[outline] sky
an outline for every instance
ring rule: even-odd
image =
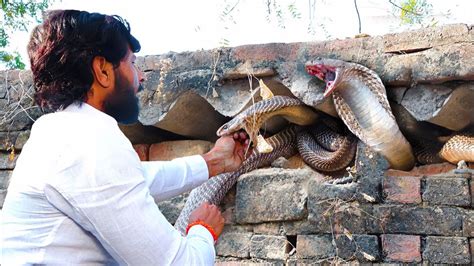
[[[102,13],[120,15],[130,23],[133,35],[140,41],[142,48],[138,55],[150,55],[167,53],[171,51],[178,52],[211,49],[222,46],[279,42],[297,42],[318,41],[330,39],[352,37],[358,33],[358,21],[353,0],[279,0],[275,1],[281,6],[284,28],[280,27],[272,5],[272,15],[268,16],[266,0],[175,0],[171,1],[121,0],[56,0],[49,8],[54,9],[76,9]],[[373,36],[406,30],[408,28],[400,25],[399,12],[388,0],[357,0],[362,23],[362,32]],[[427,0],[432,4],[434,19],[438,24],[459,23],[474,24],[474,0]],[[11,48],[20,52],[26,61],[26,46],[29,36],[28,32],[15,32],[11,39]],[[291,17],[288,7],[293,3],[300,18]],[[225,9],[232,11],[222,19]]]

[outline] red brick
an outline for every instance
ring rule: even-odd
[[[420,177],[424,176],[428,176],[436,175],[449,172],[450,171],[456,169],[456,166],[452,164],[448,163],[441,163],[439,164],[435,164],[425,165],[413,168],[411,171],[403,171],[390,169],[386,171],[385,175],[388,176],[416,176]]]
[[[383,193],[387,202],[405,203],[421,203],[420,182],[420,177],[410,176],[385,176],[383,182]]]
[[[420,236],[412,235],[398,235],[386,234],[381,236],[383,253],[385,254],[386,260],[390,261],[399,262],[421,262],[421,258],[420,247],[421,240]]]
[[[134,144],[133,147],[137,153],[141,161],[148,161],[149,157],[149,151],[150,145],[148,144]]]

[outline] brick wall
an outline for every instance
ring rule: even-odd
[[[226,221],[225,229],[217,244],[218,264],[225,265],[261,263],[284,264],[300,264],[320,262],[343,262],[348,261],[388,263],[446,263],[471,264],[471,244],[474,240],[474,216],[471,185],[472,169],[457,169],[455,165],[444,163],[417,167],[408,172],[389,170],[387,162],[364,145],[359,143],[355,163],[356,169],[352,171],[353,181],[339,184],[332,179],[300,164],[291,163],[290,168],[272,167],[253,171],[243,175],[221,204]],[[174,222],[187,197],[180,196],[157,204],[170,221]],[[174,146],[176,142],[166,142],[159,146]],[[137,151],[143,152],[143,145],[135,145]],[[153,145],[149,153],[157,153],[153,149]]]
[[[472,264],[474,251],[474,223],[472,171],[457,169],[455,165],[444,163],[417,167],[409,172],[388,170],[387,162],[360,143],[353,169],[338,174],[339,180],[335,183],[332,178],[309,169],[298,156],[274,163],[272,168],[259,169],[243,175],[221,204],[227,227],[217,243],[218,265],[235,265],[259,263],[286,264],[313,264],[317,262],[432,263]],[[212,145],[217,127],[249,103],[248,72],[250,67],[256,77],[265,79],[266,84],[283,94],[292,94],[321,111],[334,114],[334,110],[319,97],[322,91],[309,75],[302,74],[301,65],[313,56],[327,56],[361,63],[376,71],[386,86],[389,100],[405,108],[417,120],[431,123],[450,130],[460,130],[473,123],[474,90],[473,35],[472,26],[459,24],[405,33],[314,43],[270,44],[219,49],[220,60],[215,60],[216,50],[142,57],[137,62],[146,73],[145,91],[141,95],[142,111],[140,125],[121,128],[135,145],[136,150],[142,160],[161,160],[208,151]],[[0,208],[7,192],[9,180],[17,158],[28,137],[32,122],[42,114],[32,102],[32,84],[30,71],[1,71],[0,92]],[[187,194],[157,204],[171,223],[175,221],[186,200]],[[203,139],[208,141],[187,140],[165,142],[177,139]],[[217,97],[207,97],[211,87]],[[403,120],[404,114],[399,112],[395,116]]]

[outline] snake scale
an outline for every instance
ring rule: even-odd
[[[294,125],[289,127],[275,135],[267,139],[267,142],[274,148],[274,152],[261,154],[255,149],[254,149],[252,153],[235,172],[225,173],[213,177],[198,187],[192,190],[184,207],[176,221],[174,227],[184,235],[188,223],[189,217],[192,211],[203,203],[206,202],[213,204],[219,204],[225,195],[236,182],[239,176],[256,168],[270,165],[274,160],[280,157],[290,157],[296,153],[296,138],[297,130]]]
[[[175,228],[179,230],[183,235],[192,211],[203,203],[219,204],[222,199],[228,191],[236,182],[240,175],[257,168],[268,165],[278,157],[289,157],[299,151],[306,163],[322,171],[333,171],[342,169],[352,161],[356,147],[356,138],[349,134],[342,135],[330,130],[322,123],[315,123],[319,116],[310,108],[304,105],[300,100],[284,96],[276,96],[270,99],[258,102],[242,112],[220,128],[217,133],[220,137],[244,129],[255,147],[258,143],[257,135],[262,124],[268,119],[274,116],[279,115],[296,124],[305,126],[313,124],[313,130],[308,131],[296,126],[291,126],[266,140],[274,149],[269,153],[260,153],[255,149],[250,157],[246,159],[238,170],[234,172],[221,174],[212,178],[191,192],[186,203],[175,224]],[[383,83],[375,72],[361,65],[334,59],[325,59],[319,58],[306,64],[306,69],[309,74],[317,77],[326,83],[325,97],[332,95],[335,107],[338,114],[350,131],[373,150],[383,155],[394,169],[410,170],[415,165],[415,158],[411,146],[400,130],[390,108]],[[439,154],[443,158],[451,162],[456,162],[463,159],[474,161],[474,137],[467,135],[462,135],[452,138],[445,144]],[[323,141],[328,135],[332,136],[330,141]]]

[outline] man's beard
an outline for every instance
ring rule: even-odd
[[[113,93],[108,96],[104,103],[104,112],[109,115],[113,117],[118,123],[125,124],[132,124],[138,121],[139,109],[139,101],[135,94],[131,84],[117,71],[115,73],[116,80],[115,81],[115,87]],[[140,84],[139,92],[142,88]]]

